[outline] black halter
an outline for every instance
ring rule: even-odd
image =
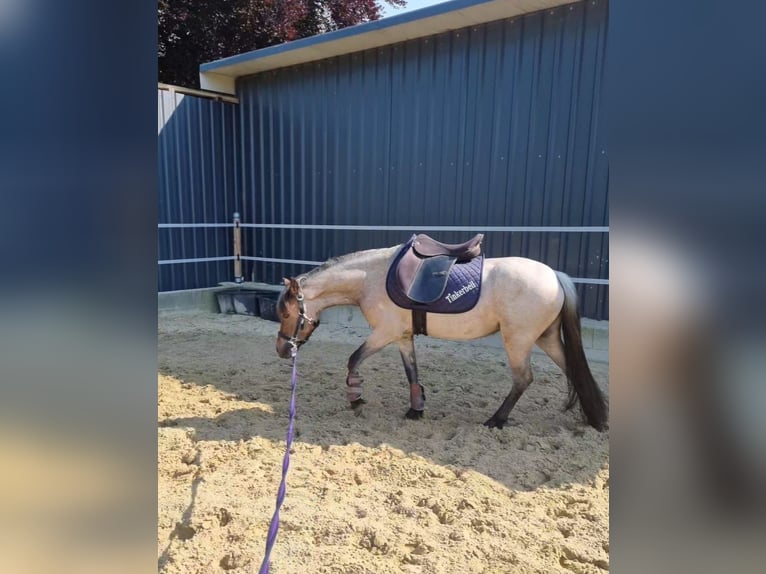
[[[292,346],[296,348],[307,342],[307,340],[298,338],[298,334],[304,327],[307,322],[315,328],[319,326],[320,322],[310,317],[306,314],[306,310],[304,302],[304,296],[299,284],[299,290],[296,299],[298,301],[299,315],[293,335],[289,336],[285,334],[280,330],[278,333],[279,338],[287,340]]]

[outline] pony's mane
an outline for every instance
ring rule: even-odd
[[[347,263],[370,253],[377,251],[381,251],[381,249],[371,249],[351,253],[331,258],[324,262],[324,263],[308,272],[297,277],[297,279],[307,279],[337,265],[341,265]],[[288,299],[288,291],[285,287],[281,292],[278,298],[277,305],[278,312],[281,314],[286,312],[286,299]],[[389,249],[399,248],[401,244],[400,244]]]
[[[302,275],[307,278],[308,278],[329,268],[342,263],[347,262],[352,259],[356,258],[358,256],[358,252],[354,252],[356,253],[352,253],[330,258],[319,266]]]
[[[331,258],[326,261],[321,265],[304,274],[300,277],[309,278],[331,267],[349,262],[375,251],[380,251],[380,249],[372,249],[368,250],[359,251]]]

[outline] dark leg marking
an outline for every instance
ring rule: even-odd
[[[404,369],[410,386],[410,408],[404,417],[413,420],[422,418],[425,404],[425,395],[424,388],[418,383],[418,371],[413,338],[408,337],[401,340],[399,346]]]
[[[521,366],[512,367],[513,381],[511,390],[506,398],[496,412],[483,424],[489,428],[495,428],[502,429],[506,423],[510,413],[513,408],[526,389],[531,384],[533,377],[528,357]]]
[[[410,408],[405,415],[405,418],[411,420],[417,420],[422,418],[423,416],[423,410],[416,410],[412,408]]]
[[[361,406],[367,403],[367,401],[361,397],[357,399],[350,402],[350,404],[351,408],[355,410]]]
[[[355,409],[367,402],[362,399],[362,387],[363,379],[359,374],[358,369],[362,362],[369,357],[382,349],[389,341],[380,344],[370,336],[350,357],[348,361],[348,374],[346,379],[347,389],[347,394],[351,407]]]

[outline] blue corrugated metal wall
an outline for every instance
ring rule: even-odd
[[[158,89],[158,123],[159,223],[231,223],[233,212],[238,209],[237,192],[240,188],[240,165],[238,105],[234,104]],[[169,260],[227,256],[231,256],[231,230],[227,228],[207,228],[173,229],[159,228],[158,233],[159,260]],[[163,291],[214,286],[233,277],[233,267],[230,261],[196,263],[183,263],[159,266],[159,290]]]
[[[547,11],[256,75],[240,80],[243,191],[243,220],[254,223],[347,224],[363,225],[608,226],[608,168],[601,99],[608,8],[605,0],[587,1]],[[544,262],[575,277],[608,278],[608,235],[603,233],[488,233],[484,247],[489,256],[527,256]],[[411,232],[259,230],[247,232],[246,255],[321,261],[333,255],[402,242]],[[608,315],[608,286],[579,285],[583,315],[604,320]],[[309,267],[289,264],[250,263],[255,280],[271,282],[306,271]],[[467,238],[468,233],[434,233],[440,240],[457,242]]]

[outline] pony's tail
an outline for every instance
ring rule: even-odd
[[[579,399],[581,407],[589,424],[599,430],[604,430],[607,419],[607,406],[602,392],[598,386],[589,368],[583,347],[582,341],[580,315],[578,310],[576,289],[571,279],[565,274],[561,272],[556,272],[559,281],[563,289],[565,298],[562,313],[562,327],[563,341],[566,365],[566,374],[569,385],[569,396],[566,406],[567,410],[573,408]]]

